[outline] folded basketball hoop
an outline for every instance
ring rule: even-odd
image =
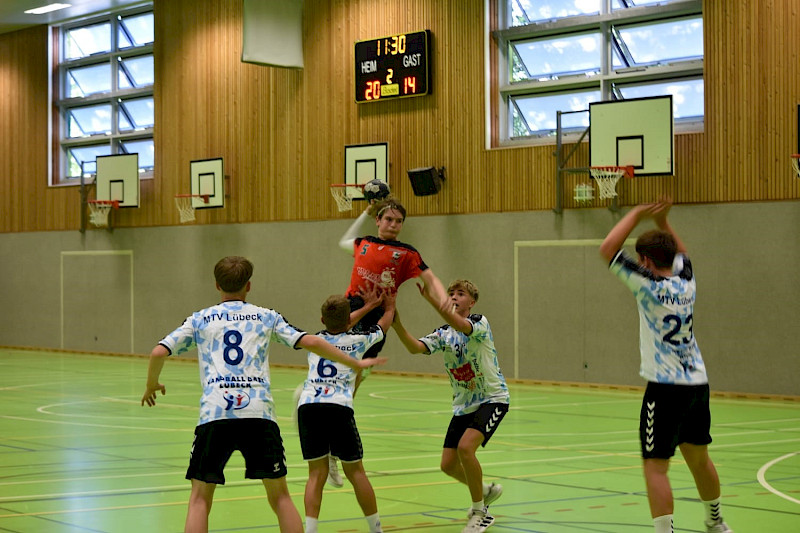
[[[352,209],[352,202],[353,198],[352,193],[349,189],[363,189],[364,185],[362,184],[331,184],[330,187],[331,194],[336,202],[339,211],[347,211]]]
[[[117,209],[119,206],[119,201],[97,200],[88,200],[87,202],[90,214],[90,222],[97,227],[108,227],[108,222],[109,214],[112,208]]]
[[[793,154],[791,157],[791,163],[794,170],[798,178],[800,178],[800,154]]]
[[[597,183],[599,192],[599,199],[606,199],[617,196],[616,185],[619,179],[626,174],[629,178],[633,177],[634,171],[633,166],[607,166],[605,167],[590,167],[590,171],[591,175]]]
[[[189,194],[180,194],[175,196],[175,203],[180,215],[180,222],[183,223],[193,221],[195,220],[195,208],[193,204],[193,198],[202,199],[203,203],[209,204],[209,195]]]

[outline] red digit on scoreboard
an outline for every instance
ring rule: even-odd
[[[408,77],[404,78],[404,94],[412,94],[416,93],[416,76],[412,77]]]

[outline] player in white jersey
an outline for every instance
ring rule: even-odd
[[[157,392],[165,393],[165,386],[158,381],[167,356],[180,354],[196,347],[203,393],[200,404],[200,414],[186,477],[191,480],[192,486],[185,528],[187,532],[208,532],[208,516],[217,484],[225,484],[224,467],[234,450],[240,450],[245,460],[245,478],[262,479],[271,508],[277,516],[281,532],[303,532],[302,521],[291,499],[286,482],[287,472],[282,441],[275,417],[270,385],[268,356],[270,344],[274,342],[299,349],[305,348],[351,368],[358,369],[374,365],[372,361],[355,360],[320,338],[294,328],[276,311],[246,303],[245,299],[250,289],[253,264],[243,257],[231,256],[219,260],[214,269],[216,286],[221,296],[221,303],[194,313],[182,325],[159,342],[151,351],[145,392],[142,398],[142,405],[155,406]]]
[[[708,445],[711,441],[710,432],[709,388],[704,363],[693,333],[695,292],[696,286],[692,268],[684,245],[667,220],[672,201],[664,199],[656,203],[639,205],[630,210],[609,233],[601,245],[600,253],[610,264],[610,269],[632,292],[637,302],[640,319],[641,376],[648,381],[640,413],[640,438],[644,471],[651,513],[656,533],[672,532],[673,498],[667,473],[671,457],[678,446],[693,476],[706,513],[705,529],[710,533],[732,533],[720,514],[720,483],[716,469],[708,454]],[[620,248],[639,222],[651,217],[658,228],[642,234],[636,241],[637,263]]]
[[[448,287],[448,300],[440,306],[423,285],[418,285],[421,293],[448,323],[421,339],[414,338],[405,328],[396,312],[393,325],[401,341],[409,352],[430,354],[438,352],[443,354],[445,367],[453,390],[453,415],[444,440],[440,470],[468,487],[472,504],[463,533],[483,532],[495,521],[488,511],[488,506],[502,494],[502,486],[496,483],[484,484],[482,468],[476,454],[478,448],[487,444],[509,409],[509,394],[505,379],[499,367],[491,329],[485,316],[470,313],[479,296],[478,288],[468,280],[455,280]]]
[[[298,429],[303,457],[308,462],[309,478],[305,488],[305,533],[317,533],[323,489],[329,472],[329,457],[337,457],[341,462],[344,473],[353,486],[356,497],[368,523],[370,533],[382,532],[375,494],[362,464],[363,452],[361,440],[354,417],[353,404],[357,373],[350,367],[309,352],[308,357],[309,371],[298,399]],[[345,295],[330,296],[322,305],[322,320],[326,329],[316,335],[335,346],[356,360],[362,360],[369,349],[383,340],[394,315],[394,295],[386,291],[382,299],[383,314],[377,324],[368,329],[364,328],[348,330],[350,319],[350,302]]]

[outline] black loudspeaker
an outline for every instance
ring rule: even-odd
[[[435,167],[425,167],[423,168],[411,169],[407,171],[412,187],[415,196],[423,196],[436,194],[441,190],[442,182],[445,178],[444,173],[445,168],[436,169]]]

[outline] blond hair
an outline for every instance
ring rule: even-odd
[[[479,295],[479,291],[476,285],[470,281],[465,279],[459,279],[452,281],[448,287],[447,292],[448,294],[457,289],[460,289],[468,293],[477,303]]]

